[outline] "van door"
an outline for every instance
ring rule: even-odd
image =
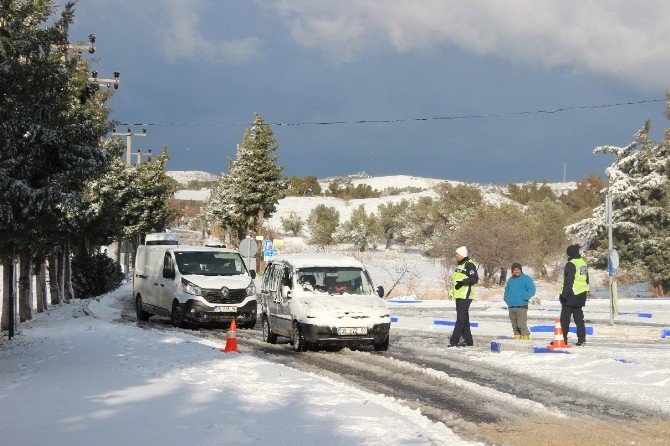
[[[282,286],[288,286],[292,290],[292,272],[290,266],[283,266],[283,268],[278,268],[277,291],[277,319],[281,332],[286,333],[287,336],[290,336],[292,332],[292,320],[293,320],[289,305],[291,300],[282,295]]]
[[[172,307],[172,302],[176,294],[176,279],[163,278],[163,269],[171,269],[176,271],[174,259],[173,258],[171,252],[164,252],[162,267],[158,278],[157,295],[158,296],[157,305],[171,313]]]
[[[264,277],[262,293],[262,299],[265,305],[270,325],[275,332],[281,329],[281,325],[278,319],[277,278],[277,271],[281,271],[281,264],[271,263],[268,269],[266,269]]]

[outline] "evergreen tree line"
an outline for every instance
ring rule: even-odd
[[[105,139],[105,135],[112,129],[107,103],[112,93],[89,81],[89,63],[78,54],[68,53],[68,31],[74,16],[73,2],[66,4],[57,16],[55,3],[47,0],[33,1],[1,0],[0,5],[0,170],[0,257],[3,267],[4,296],[9,296],[15,260],[19,259],[19,317],[22,322],[32,319],[32,275],[36,276],[37,312],[43,311],[48,306],[47,295],[52,305],[99,291],[100,282],[107,287],[118,286],[121,280],[118,265],[110,265],[105,256],[98,255],[98,248],[115,240],[136,240],[148,230],[162,229],[167,214],[167,197],[171,191],[164,180],[166,153],[135,168],[120,163],[121,141]],[[9,324],[9,299],[4,298],[1,329],[6,330]],[[98,275],[98,283],[91,285],[91,277]],[[49,290],[47,294],[47,274],[49,278]]]

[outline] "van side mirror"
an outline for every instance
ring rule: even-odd
[[[170,279],[175,279],[176,275],[175,273],[175,269],[168,268],[164,268],[163,271],[163,278]]]
[[[255,270],[251,270],[250,269],[249,274],[252,279],[255,279],[257,275]]]
[[[385,294],[385,290],[384,290],[383,286],[378,286],[376,291],[377,291],[378,296],[381,298],[383,298]]]
[[[292,292],[290,288],[288,286],[284,285],[283,287],[282,285],[281,292],[283,298],[290,299],[292,296]]]

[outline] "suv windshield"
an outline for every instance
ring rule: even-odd
[[[184,275],[228,276],[246,274],[246,269],[242,259],[237,253],[231,252],[186,251],[175,251],[174,253],[179,271]]]
[[[333,295],[340,294],[369,295],[373,293],[372,285],[367,272],[359,268],[334,267],[330,268],[324,267],[316,267],[314,268],[305,268],[297,271],[296,278],[297,289],[307,292],[326,294]]]

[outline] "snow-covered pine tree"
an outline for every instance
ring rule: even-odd
[[[52,52],[52,48],[64,48],[68,43],[68,30],[73,18],[73,3],[66,4],[60,18],[52,20],[55,9],[53,1],[26,2],[9,0],[0,3],[0,12],[2,32],[0,42],[0,91],[4,92],[0,98],[0,253],[11,256],[27,249],[31,254],[49,244],[53,246],[75,236],[67,232],[68,224],[63,224],[69,209],[76,203],[85,183],[100,174],[112,156],[100,146],[101,138],[112,128],[107,118],[110,110],[104,105],[110,93],[101,92],[87,80],[88,64],[78,55],[70,55],[69,60],[63,60],[60,51]]]
[[[646,122],[631,144],[625,147],[603,146],[595,148],[594,153],[612,153],[617,159],[605,170],[609,180],[609,191],[613,200],[613,238],[624,269],[642,272],[646,279],[651,281],[657,295],[670,291],[670,130],[666,131],[665,138],[660,142],[655,142],[649,138],[650,123]],[[605,209],[604,204],[594,209],[593,216],[568,227],[568,231],[580,238],[593,249],[602,263],[607,256],[607,229],[605,225]]]
[[[245,132],[242,142],[237,147],[236,159],[229,161],[229,173],[222,176],[213,193],[208,205],[209,212],[218,217],[218,221],[230,228],[238,229],[238,236],[244,236],[243,232],[250,230],[260,235],[264,220],[275,212],[277,203],[283,195],[284,183],[281,176],[284,166],[277,165],[278,157],[273,155],[278,145],[271,128],[260,114],[255,113],[254,125]]]

